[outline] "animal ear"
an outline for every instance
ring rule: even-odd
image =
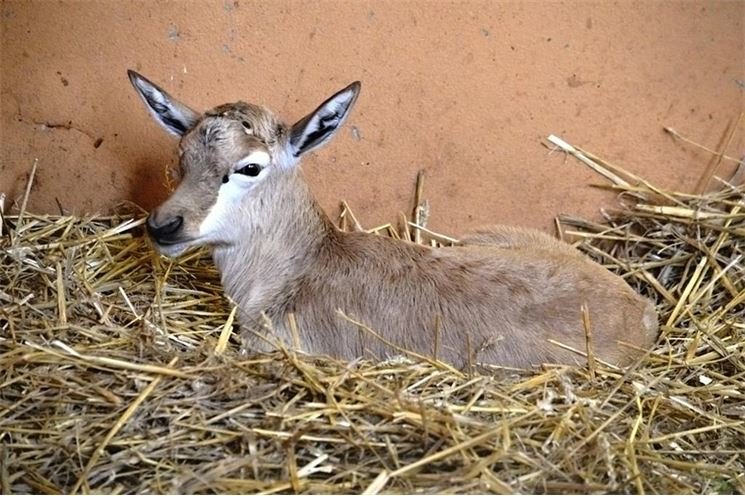
[[[290,144],[294,156],[296,157],[320,146],[332,137],[348,116],[349,111],[355,102],[360,91],[361,83],[356,81],[332,96],[324,102],[315,110],[293,125],[290,132]]]
[[[152,116],[170,133],[178,136],[182,136],[198,121],[200,114],[183,104],[172,98],[169,94],[146,78],[134,71],[128,70],[129,79],[136,90],[145,103]]]

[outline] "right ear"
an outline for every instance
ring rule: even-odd
[[[356,81],[330,97],[315,110],[292,126],[290,133],[290,144],[294,157],[298,156],[322,145],[334,135],[347,118],[350,110],[359,95],[361,83]]]
[[[145,103],[152,116],[170,133],[181,137],[187,131],[196,124],[200,117],[199,113],[172,98],[169,94],[146,78],[134,71],[128,70],[129,79],[136,90]]]

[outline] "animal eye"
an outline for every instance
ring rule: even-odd
[[[234,171],[237,173],[253,177],[257,176],[261,172],[262,168],[261,166],[257,164],[252,163]]]

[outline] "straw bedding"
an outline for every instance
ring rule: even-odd
[[[565,217],[559,219],[563,235],[658,303],[663,331],[655,348],[626,371],[595,362],[575,367],[548,365],[533,371],[495,370],[491,375],[399,358],[382,363],[347,363],[283,351],[256,356],[242,355],[234,325],[234,308],[221,294],[218,276],[204,251],[193,252],[175,263],[154,254],[142,233],[143,215],[83,218],[5,212],[0,239],[0,482],[2,492],[205,493],[265,492],[342,493],[467,493],[550,492],[745,493],[745,215],[744,190],[724,183],[720,191],[699,195],[662,191],[577,149],[566,149],[610,179],[622,205],[601,224]],[[436,237],[405,222],[376,231],[426,242]],[[415,222],[423,224],[427,213],[418,188]],[[343,223],[353,228],[358,224],[347,208]]]

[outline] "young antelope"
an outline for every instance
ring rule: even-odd
[[[180,140],[178,149],[182,179],[173,194],[149,215],[146,227],[157,250],[174,257],[191,247],[209,245],[226,293],[237,303],[245,346],[250,351],[272,350],[278,342],[289,348],[346,359],[365,356],[382,359],[405,350],[462,367],[469,363],[531,368],[542,363],[585,363],[586,332],[583,326],[583,306],[589,312],[594,356],[613,364],[624,365],[655,342],[658,326],[654,305],[634,292],[624,281],[570,246],[539,231],[503,226],[489,228],[465,237],[460,246],[435,248],[360,232],[341,232],[322,211],[302,177],[299,166],[300,156],[325,144],[343,124],[360,92],[360,82],[352,83],[323,102],[319,107],[290,127],[264,107],[242,102],[221,105],[202,114],[191,109],[139,74],[129,70],[129,78],[155,120]]]

